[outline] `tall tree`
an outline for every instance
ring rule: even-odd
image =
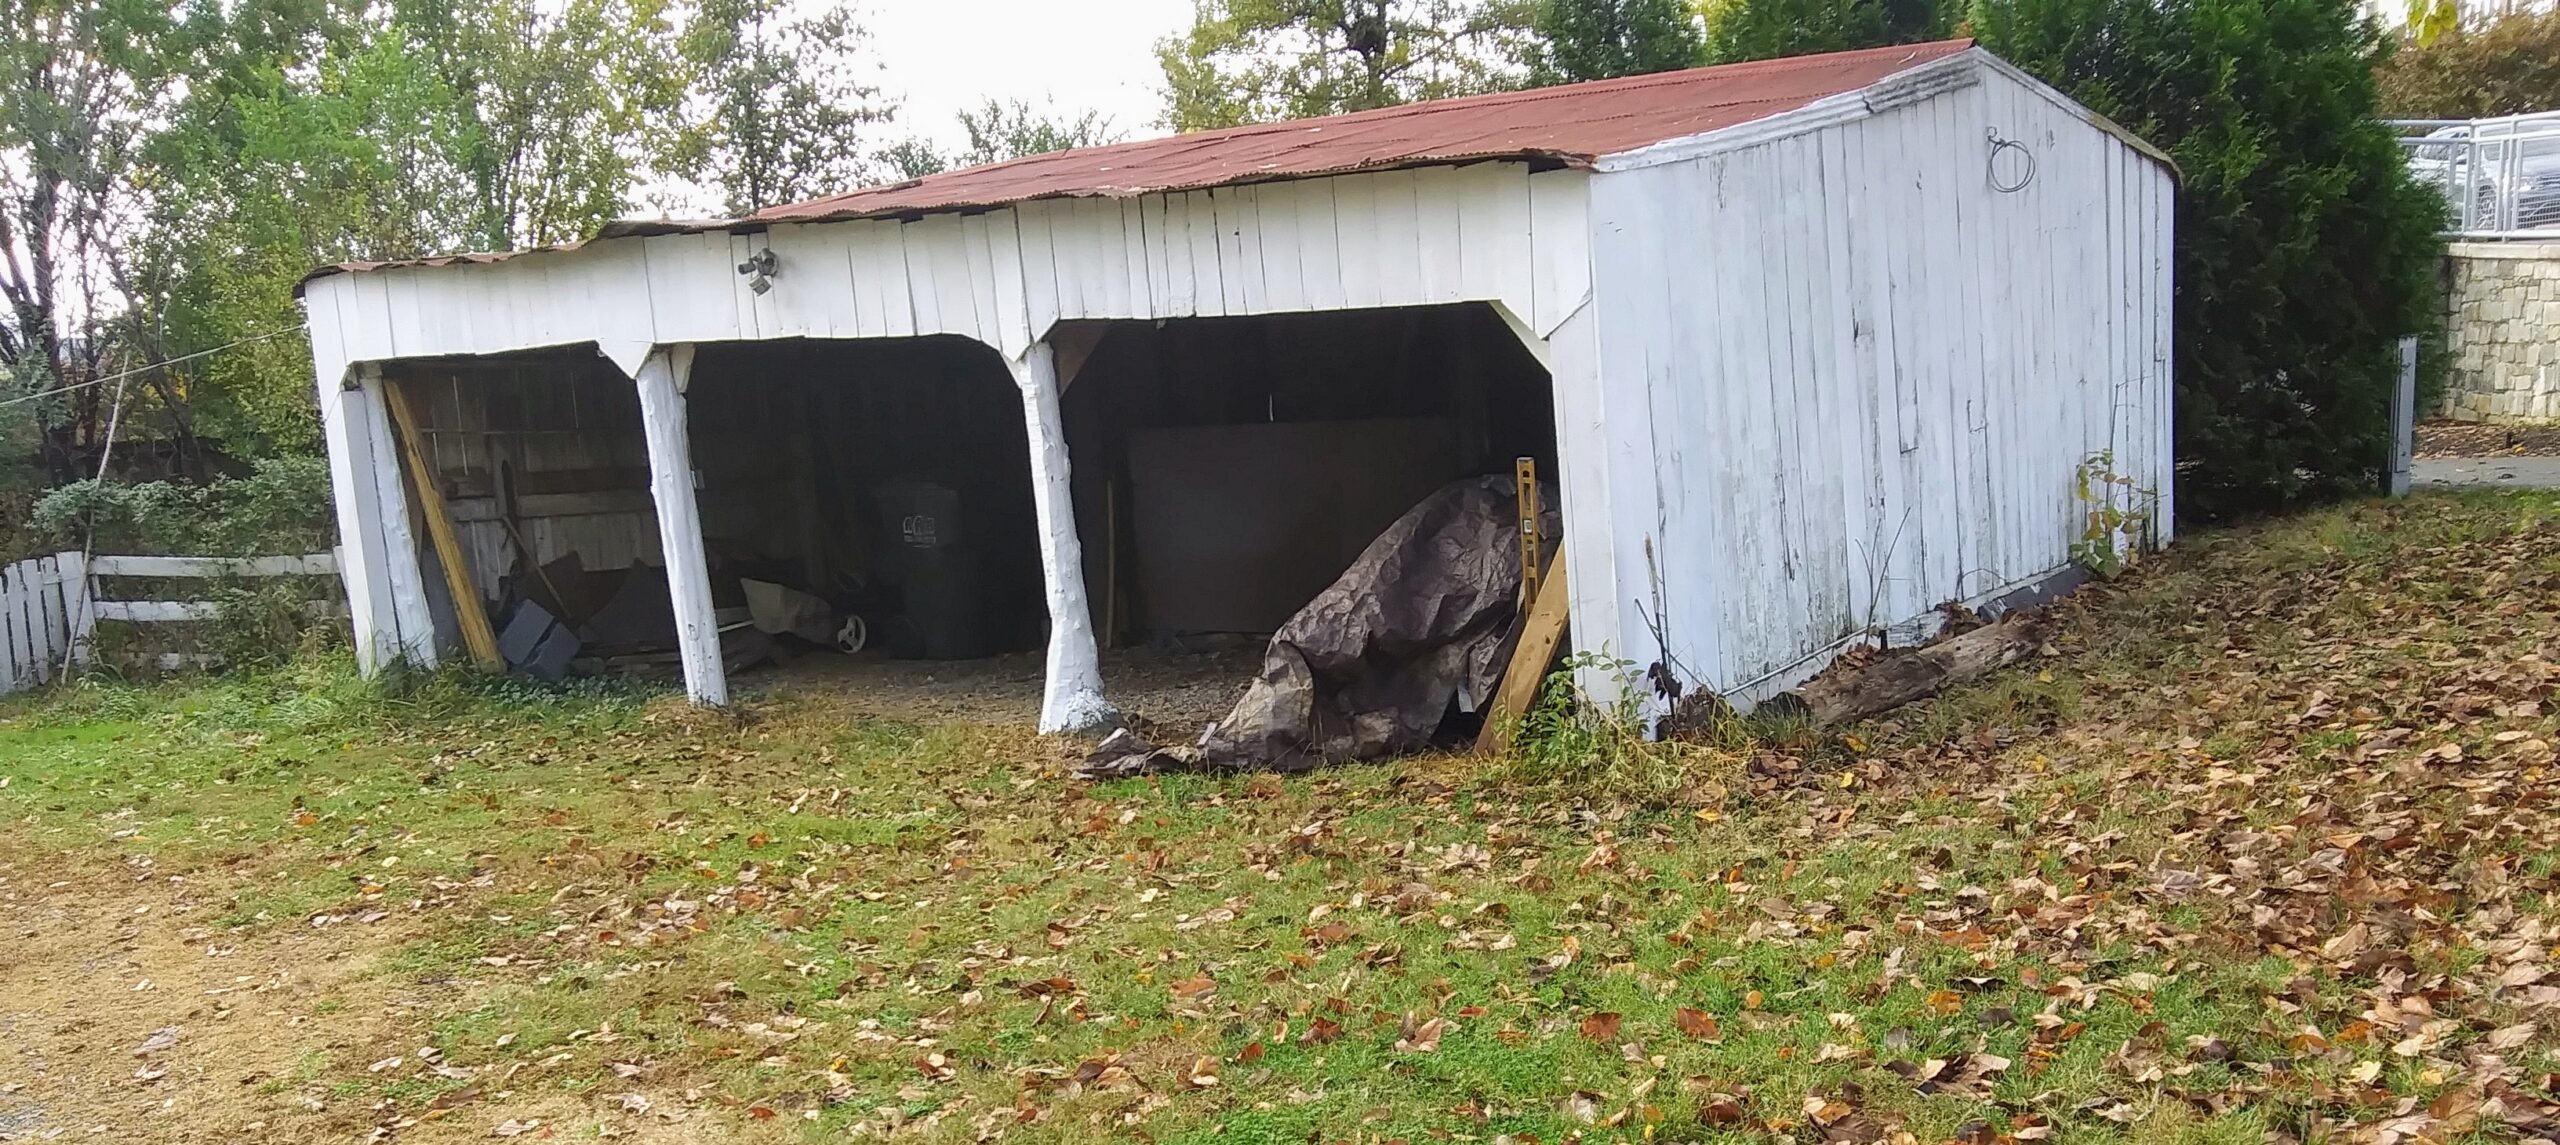
[[[1071,115],[1035,108],[1029,101],[1018,99],[1007,101],[989,98],[978,108],[957,113],[970,145],[958,158],[957,165],[970,166],[998,162],[1029,155],[1105,144],[1118,141],[1122,136],[1099,111],[1088,110]]]
[[[1697,16],[1685,0],[1549,0],[1541,6],[1537,26],[1540,40],[1529,47],[1529,66],[1532,83],[1543,85],[1635,75],[1696,66],[1704,61],[1705,44]]]
[[[2414,35],[2376,69],[2385,113],[2404,118],[2481,118],[2560,108],[2560,9],[2540,12],[2521,11],[2489,18],[2475,27],[2459,28],[2430,40]]]
[[[1706,9],[1708,54],[1716,63],[1733,62],[1940,39],[1952,34],[1963,13],[1963,0],[1711,0]]]
[[[526,0],[393,0],[390,23],[449,90],[469,131],[458,159],[479,198],[476,247],[497,250],[575,240],[620,211],[681,99],[686,72],[674,56],[674,30],[665,0],[570,0],[557,4]]]
[[[1523,77],[1517,65],[1534,33],[1535,0],[1198,0],[1191,30],[1158,43],[1168,93],[1167,125],[1180,131],[1316,116],[1517,86]]]
[[[872,156],[875,167],[899,179],[917,179],[949,169],[952,161],[929,139],[915,135],[909,135],[881,149]]]
[[[238,450],[311,448],[318,441],[304,344],[291,333],[301,319],[291,289],[311,265],[462,250],[511,249],[580,238],[628,207],[629,192],[670,136],[686,78],[667,11],[658,0],[479,0],[463,4],[426,0],[334,9],[315,0],[240,0],[194,8],[209,13],[190,40],[188,93],[153,144],[152,285],[130,296],[155,303],[173,349],[236,346],[188,365],[184,374],[208,427]]]
[[[733,216],[856,186],[870,170],[867,129],[890,118],[892,106],[881,101],[877,87],[863,79],[858,61],[863,32],[850,8],[839,6],[801,15],[785,0],[701,0],[684,38],[684,51],[698,78],[693,110],[674,156],[674,170],[718,188]]]
[[[17,397],[49,396],[25,404],[40,422],[43,461],[57,478],[78,476],[107,419],[94,378],[137,364],[135,336],[151,330],[147,317],[128,313],[121,293],[135,285],[136,251],[130,240],[148,207],[145,151],[157,126],[169,117],[180,89],[169,61],[175,26],[166,7],[132,1],[0,0],[0,308],[0,378]],[[147,388],[185,426],[183,404],[165,376],[153,376],[136,389]]]

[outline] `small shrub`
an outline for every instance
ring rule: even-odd
[[[1642,685],[1629,662],[1593,653],[1576,653],[1548,677],[1536,703],[1520,719],[1508,764],[1509,777],[1526,783],[1563,785],[1591,798],[1624,800],[1644,804],[1721,803],[1727,790],[1723,780],[1737,769],[1736,757],[1702,744],[1650,740],[1647,735]],[[1601,701],[1578,684],[1579,672],[1588,668],[1607,670],[1617,679],[1617,699]]]
[[[307,592],[297,578],[230,578],[217,583],[209,595],[216,609],[205,635],[206,648],[227,667],[280,664],[314,648],[315,643],[333,630],[333,626],[313,624],[306,613]]]
[[[250,474],[193,485],[162,481],[129,485],[93,479],[55,488],[36,501],[31,514],[36,529],[53,547],[79,547],[86,536],[93,551],[135,554],[233,555],[296,554],[326,550],[335,543],[334,512],[326,460],[309,456],[257,459]]]
[[[2123,572],[2150,544],[2158,497],[2155,491],[2116,471],[2111,449],[2090,453],[2076,468],[2075,495],[2085,512],[2082,533],[2070,546],[2071,559],[2102,579],[2111,579]]]

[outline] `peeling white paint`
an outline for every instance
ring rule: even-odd
[[[1559,430],[1568,465],[1594,468],[1567,502],[1577,528],[1590,528],[1589,491],[1604,491],[1609,545],[1572,566],[1576,594],[1614,590],[1611,600],[1578,600],[1574,621],[1617,609],[1615,654],[1642,667],[1665,660],[1683,680],[1743,704],[1813,673],[1840,650],[1881,631],[1901,645],[1926,637],[1940,602],[1992,598],[2067,564],[2087,508],[2075,500],[2075,471],[2085,457],[2109,451],[2117,472],[2160,492],[2162,521],[2171,510],[2169,283],[2172,169],[2002,68],[1973,68],[1979,82],[1950,84],[1791,136],[1752,135],[1665,151],[1592,177],[1597,391],[1559,397]],[[2006,193],[1988,177],[1993,135],[2032,151],[2036,177]]]
[[[1050,626],[1040,728],[1043,733],[1093,730],[1117,721],[1118,713],[1103,696],[1098,650],[1086,596],[1081,548],[1073,517],[1069,464],[1053,348],[1044,340],[1031,345],[1021,358],[1007,362],[1023,398],[1032,469],[1033,491]]]
[[[698,705],[725,706],[728,697],[694,480],[684,396],[693,358],[691,345],[664,347],[646,356],[634,379],[649,453],[651,494],[656,507],[668,586],[677,628],[677,640],[688,696]]]

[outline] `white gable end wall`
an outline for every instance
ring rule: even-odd
[[[2111,450],[2114,469],[2159,492],[2164,523],[2171,478],[2169,325],[2172,174],[2161,164],[2006,68],[1985,60],[1971,83],[1797,133],[1611,171],[1607,160],[1591,185],[1600,396],[1609,429],[1604,484],[1611,502],[1611,548],[1623,645],[1609,651],[1641,666],[1666,658],[1685,681],[1749,702],[1795,683],[1863,633],[1882,628],[1903,644],[1928,633],[1940,602],[1983,600],[2066,567],[2085,520],[2073,477],[2084,457]],[[1991,185],[1992,133],[2033,153],[2035,179],[2011,194]]]

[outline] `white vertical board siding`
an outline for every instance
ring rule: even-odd
[[[1159,319],[1480,301],[1501,304],[1541,333],[1553,330],[1590,292],[1584,173],[1490,162],[1116,198],[1057,199],[968,214],[773,226],[766,230],[617,238],[495,262],[388,268],[316,279],[305,290],[317,326],[325,299],[339,363],[486,354],[592,342],[637,365],[620,347],[788,338],[868,338],[947,333],[977,339],[1016,359],[1058,319]],[[770,291],[757,295],[736,267],[764,249],[778,260]]]
[[[1612,536],[1593,571],[1615,573],[1615,586],[1576,586],[1576,630],[1618,633],[1617,655],[1644,665],[1666,659],[1686,680],[1748,702],[1795,683],[1868,631],[1903,644],[1930,632],[1938,603],[1991,598],[2065,566],[2082,517],[2072,486],[2082,458],[2112,450],[2115,469],[2165,491],[2172,471],[2167,331],[2170,176],[2160,164],[2043,95],[1986,68],[1981,82],[1840,125],[1690,159],[1603,173],[1588,183],[1599,370],[1586,397],[1602,408],[1600,471],[1579,482],[1605,491]],[[1987,131],[2031,150],[2037,177],[2015,194],[1992,189]],[[1560,408],[1560,433],[1573,453],[1574,411]]]
[[[345,336],[349,313],[357,309],[354,276],[335,276],[310,283],[304,299],[317,383],[317,395],[330,462],[332,494],[344,542],[342,568],[359,665],[369,673],[401,658],[426,667],[436,662],[432,626],[417,586],[423,583],[402,500],[400,472],[377,387],[368,386],[351,372],[349,343]],[[388,339],[387,321],[372,336]]]

